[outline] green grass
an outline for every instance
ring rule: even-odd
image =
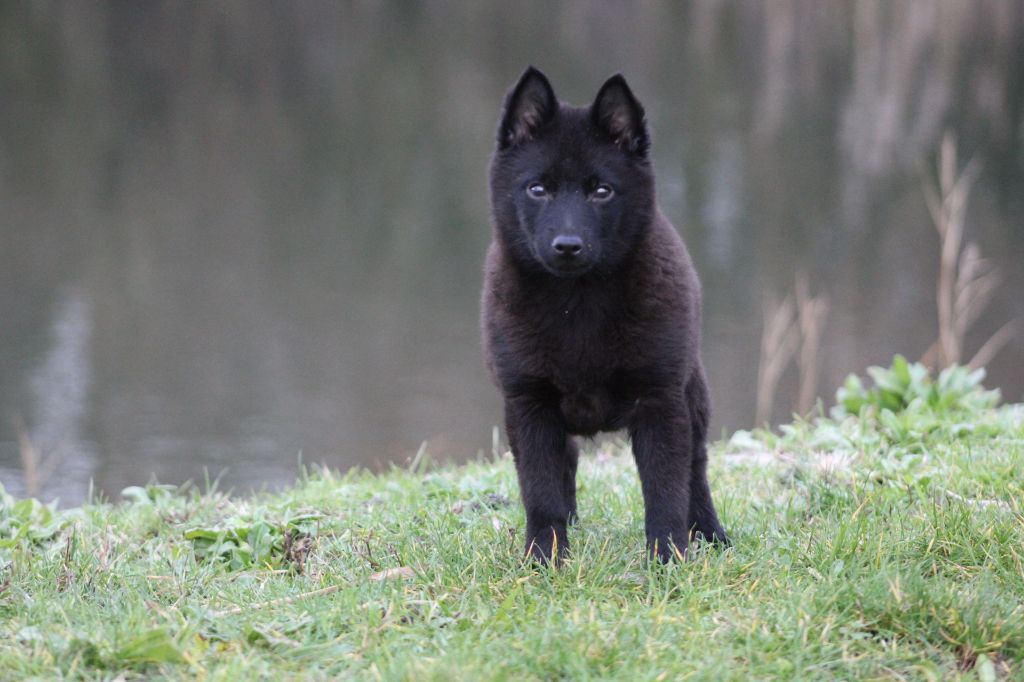
[[[778,433],[742,432],[715,447],[711,477],[721,516],[735,543],[727,551],[697,549],[689,562],[664,566],[645,561],[641,495],[628,449],[609,445],[583,459],[580,477],[580,524],[571,530],[572,556],[558,569],[536,567],[521,560],[523,518],[511,459],[384,474],[308,472],[289,491],[239,498],[208,490],[154,486],[129,489],[127,502],[95,504],[64,512],[0,496],[0,679],[55,678],[314,679],[336,677],[431,680],[529,679],[728,680],[789,679],[998,680],[1024,677],[1024,406],[995,407],[971,387],[972,401],[886,401],[862,388],[856,416],[839,407],[831,417],[791,424]]]

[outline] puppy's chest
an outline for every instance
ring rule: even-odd
[[[637,357],[636,352],[626,352],[620,330],[611,327],[603,329],[578,329],[557,339],[549,338],[542,355],[544,363],[539,372],[559,393],[559,406],[570,432],[584,435],[619,428],[622,416],[628,407],[629,397],[624,390],[623,378],[628,372],[630,360]]]
[[[548,378],[562,391],[582,386],[602,384],[613,374],[626,366],[639,350],[631,340],[626,316],[602,311],[564,309],[536,319],[537,324],[530,329],[531,345],[537,350],[538,373]]]
[[[517,373],[545,382],[558,392],[560,409],[571,433],[588,434],[619,428],[632,403],[629,379],[644,362],[643,324],[639,323],[624,306],[611,305],[607,299],[592,302],[583,297],[558,306],[550,305],[533,307],[529,314],[519,314],[511,328],[512,346],[520,351],[517,357]]]

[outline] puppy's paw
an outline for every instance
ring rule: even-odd
[[[526,547],[526,555],[538,563],[545,566],[551,564],[557,566],[568,552],[569,547],[564,532],[558,532],[553,526],[539,530],[532,538],[528,537]]]

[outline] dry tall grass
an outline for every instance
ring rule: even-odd
[[[795,357],[799,375],[799,393],[797,409],[801,414],[807,414],[813,406],[816,394],[820,361],[820,348],[821,336],[829,306],[827,296],[812,296],[806,275],[797,275],[795,301],[790,295],[781,300],[766,299],[763,308],[764,324],[762,334],[757,386],[757,400],[755,423],[759,425],[766,423],[771,417],[777,386],[784,372]]]
[[[952,134],[947,131],[942,140],[938,162],[938,186],[925,183],[924,188],[927,206],[940,239],[941,249],[939,278],[937,287],[938,339],[922,358],[922,362],[937,368],[963,363],[965,336],[990,302],[1000,280],[998,270],[981,256],[979,247],[972,242],[963,247],[966,206],[979,169],[975,159],[971,159],[962,170],[958,171],[956,143]],[[966,364],[973,368],[981,367],[989,362],[1016,332],[1016,320],[1011,320],[992,335]]]
[[[758,372],[755,423],[762,426],[771,416],[777,385],[784,371],[791,361],[799,343],[799,327],[796,323],[795,307],[791,297],[787,296],[782,301],[766,298],[763,305],[763,324]]]
[[[44,457],[37,448],[24,421],[17,417],[12,422],[17,435],[25,490],[29,497],[39,497],[42,488],[54,473],[62,458],[63,448],[59,447]]]
[[[800,379],[797,409],[801,415],[807,415],[813,407],[816,398],[820,360],[820,348],[822,332],[829,308],[828,296],[823,295],[811,296],[809,281],[805,275],[798,275],[796,283],[796,296],[800,337],[800,349],[797,359]]]

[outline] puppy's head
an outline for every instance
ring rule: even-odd
[[[628,254],[642,231],[650,224],[654,211],[654,184],[648,156],[649,137],[643,109],[620,74],[604,83],[590,107],[576,108],[559,103],[546,76],[531,66],[507,95],[498,131],[497,148],[491,165],[491,197],[497,234],[518,264],[558,277],[571,278],[593,271],[612,271]]]

